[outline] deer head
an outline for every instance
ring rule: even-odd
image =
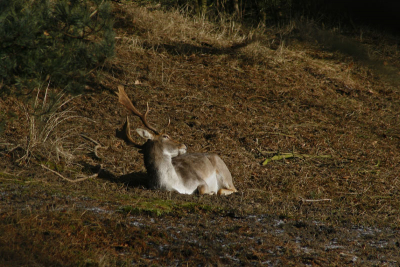
[[[159,133],[147,120],[147,115],[149,111],[149,107],[147,103],[147,108],[144,114],[140,113],[135,107],[127,95],[122,84],[118,88],[118,93],[119,102],[129,110],[134,115],[140,118],[144,125],[148,130],[140,128],[137,128],[136,131],[142,138],[146,139],[149,144],[141,145],[136,144],[133,140],[130,134],[130,124],[127,116],[126,121],[123,126],[121,131],[117,131],[117,136],[124,140],[129,144],[132,144],[137,147],[142,149],[146,146],[150,146],[155,147],[163,153],[162,154],[167,156],[174,157],[186,153],[186,146],[175,141],[168,135]]]

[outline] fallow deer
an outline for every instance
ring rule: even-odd
[[[141,148],[144,155],[144,161],[148,176],[150,186],[158,189],[178,192],[182,194],[191,194],[197,192],[200,194],[209,194],[228,195],[238,191],[233,184],[231,173],[222,159],[217,154],[199,153],[186,153],[188,147],[173,140],[167,134],[161,134],[147,122],[147,116],[149,109],[148,105],[145,113],[141,114],[134,106],[124,90],[124,86],[118,86],[118,91],[119,102],[129,110],[134,115],[139,117],[144,125],[148,130],[139,128],[135,131],[143,138],[147,140],[145,144],[141,145],[135,144],[130,135],[128,116],[121,132],[116,132],[121,136],[122,132],[124,136],[123,139],[127,142]]]

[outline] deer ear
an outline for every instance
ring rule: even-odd
[[[144,129],[139,128],[135,130],[137,131],[136,132],[143,138],[148,140],[148,139],[152,140],[154,139],[154,135],[148,131]]]

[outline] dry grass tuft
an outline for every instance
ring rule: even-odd
[[[34,157],[36,161],[48,161],[58,163],[65,165],[70,165],[74,159],[74,144],[70,141],[77,136],[79,127],[74,127],[66,129],[64,127],[79,119],[84,119],[76,113],[73,106],[70,102],[72,102],[78,97],[68,97],[62,92],[55,96],[53,100],[49,100],[49,85],[43,92],[38,89],[31,107],[26,104],[18,103],[26,118],[26,123],[24,128],[29,130],[25,139],[25,144],[18,144],[24,149],[24,155],[16,161],[22,164],[28,164]]]

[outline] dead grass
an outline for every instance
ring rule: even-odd
[[[397,123],[398,88],[396,84],[390,84],[356,57],[329,51],[324,51],[293,39],[285,45],[281,42],[299,25],[294,25],[280,33],[276,30],[272,31],[247,43],[250,33],[227,30],[219,25],[212,25],[188,18],[178,12],[149,11],[145,7],[133,11],[115,10],[127,21],[135,21],[132,25],[139,33],[134,37],[139,39],[143,50],[140,55],[131,51],[129,42],[120,40],[118,58],[131,59],[131,65],[119,64],[125,75],[117,77],[136,77],[118,81],[132,87],[133,98],[157,104],[152,114],[152,120],[162,125],[166,119],[159,115],[167,112],[175,124],[175,129],[169,129],[185,140],[194,151],[211,151],[220,153],[229,163],[239,188],[264,190],[273,202],[282,202],[293,215],[298,209],[292,205],[300,199],[330,198],[344,210],[354,214],[354,208],[364,214],[363,204],[369,206],[374,195],[393,195],[398,177],[390,174],[398,159],[397,138],[390,138],[384,133],[396,131]],[[309,158],[288,160],[263,167],[259,165],[268,155],[278,153],[293,152],[311,155],[331,155],[332,159]],[[379,202],[381,214],[393,213],[389,206]],[[348,194],[358,195],[357,204],[347,201]],[[152,21],[155,15],[160,19],[156,22]],[[282,43],[275,49],[274,43]],[[134,87],[135,80],[140,83]],[[370,50],[379,48],[370,46]]]
[[[33,266],[42,264],[120,266],[139,264],[244,265],[269,261],[277,265],[326,264],[341,265],[345,259],[348,264],[395,264],[398,250],[394,236],[399,224],[400,122],[400,89],[397,83],[351,55],[324,49],[321,44],[298,38],[293,27],[289,29],[248,32],[236,25],[215,24],[174,11],[169,12],[139,7],[129,3],[116,4],[117,56],[105,64],[101,74],[103,79],[78,100],[68,104],[66,108],[73,107],[79,115],[94,120],[69,122],[68,127],[77,127],[107,148],[100,151],[102,159],[90,157],[93,144],[79,138],[74,143],[83,149],[74,159],[74,165],[59,172],[93,171],[101,162],[104,171],[99,178],[77,184],[68,183],[37,166],[21,167],[14,165],[18,155],[9,151],[9,146],[3,146],[1,152],[4,174],[0,177],[3,203],[1,207],[1,250],[3,259],[20,259],[22,263]],[[115,137],[115,129],[121,126],[127,111],[117,103],[114,93],[118,84],[123,84],[128,94],[142,111],[148,101],[151,108],[149,120],[159,126],[166,125],[169,116],[172,122],[167,132],[187,144],[190,152],[217,152],[230,168],[239,193],[226,198],[187,196],[166,192],[153,191],[134,186],[136,181],[145,178],[141,155],[134,149],[127,147]],[[399,56],[395,42],[374,40],[376,33],[364,31],[361,38],[368,51],[385,51],[373,55],[398,73]],[[1,116],[8,118],[3,142],[12,143],[28,134],[28,129],[18,126],[25,114],[3,99]],[[381,232],[368,239],[359,234],[353,227],[377,228]],[[285,158],[262,165],[266,158],[286,154],[310,156]],[[381,248],[373,245],[380,240],[387,240],[388,245]],[[357,37],[348,36],[355,43],[362,41]],[[340,247],[328,247],[332,242]],[[108,90],[97,92],[100,87]],[[309,254],[304,247],[313,250]]]
[[[248,37],[243,34],[240,24],[229,24],[222,20],[219,24],[212,23],[203,18],[197,17],[191,17],[179,10],[172,10],[167,12],[162,10],[155,10],[144,7],[137,7],[133,9],[125,9],[116,7],[116,12],[120,14],[116,23],[116,27],[122,27],[128,24],[132,26],[137,36],[148,44],[156,47],[160,45],[165,45],[166,43],[199,46],[204,43],[214,47],[225,47],[234,43],[239,43]]]
[[[71,162],[73,155],[65,150],[63,146],[68,144],[67,139],[71,134],[76,134],[73,128],[60,134],[57,130],[61,124],[79,117],[78,115],[74,114],[72,108],[63,109],[71,99],[64,101],[64,95],[61,93],[57,96],[53,103],[49,103],[48,96],[48,87],[44,90],[43,99],[40,99],[40,89],[37,90],[36,97],[31,110],[27,109],[26,105],[20,104],[25,113],[29,130],[29,134],[26,141],[25,150],[25,155],[18,161],[25,162],[29,162],[31,157],[37,157],[39,153],[46,151],[48,153],[42,156],[44,156],[51,161],[60,162],[61,158],[65,162]]]
[[[49,90],[49,86],[43,90],[39,89],[32,92],[32,100],[24,101],[11,97],[8,99],[2,99],[1,104],[6,112],[6,116],[11,116],[7,120],[7,126],[1,139],[2,155],[9,159],[16,165],[23,167],[22,173],[29,169],[29,166],[45,165],[56,171],[66,171],[74,176],[79,175],[78,169],[82,168],[76,158],[82,149],[76,140],[84,123],[91,120],[78,115],[74,109],[74,104],[80,96],[73,97],[66,95],[61,91],[56,93],[57,90]]]

